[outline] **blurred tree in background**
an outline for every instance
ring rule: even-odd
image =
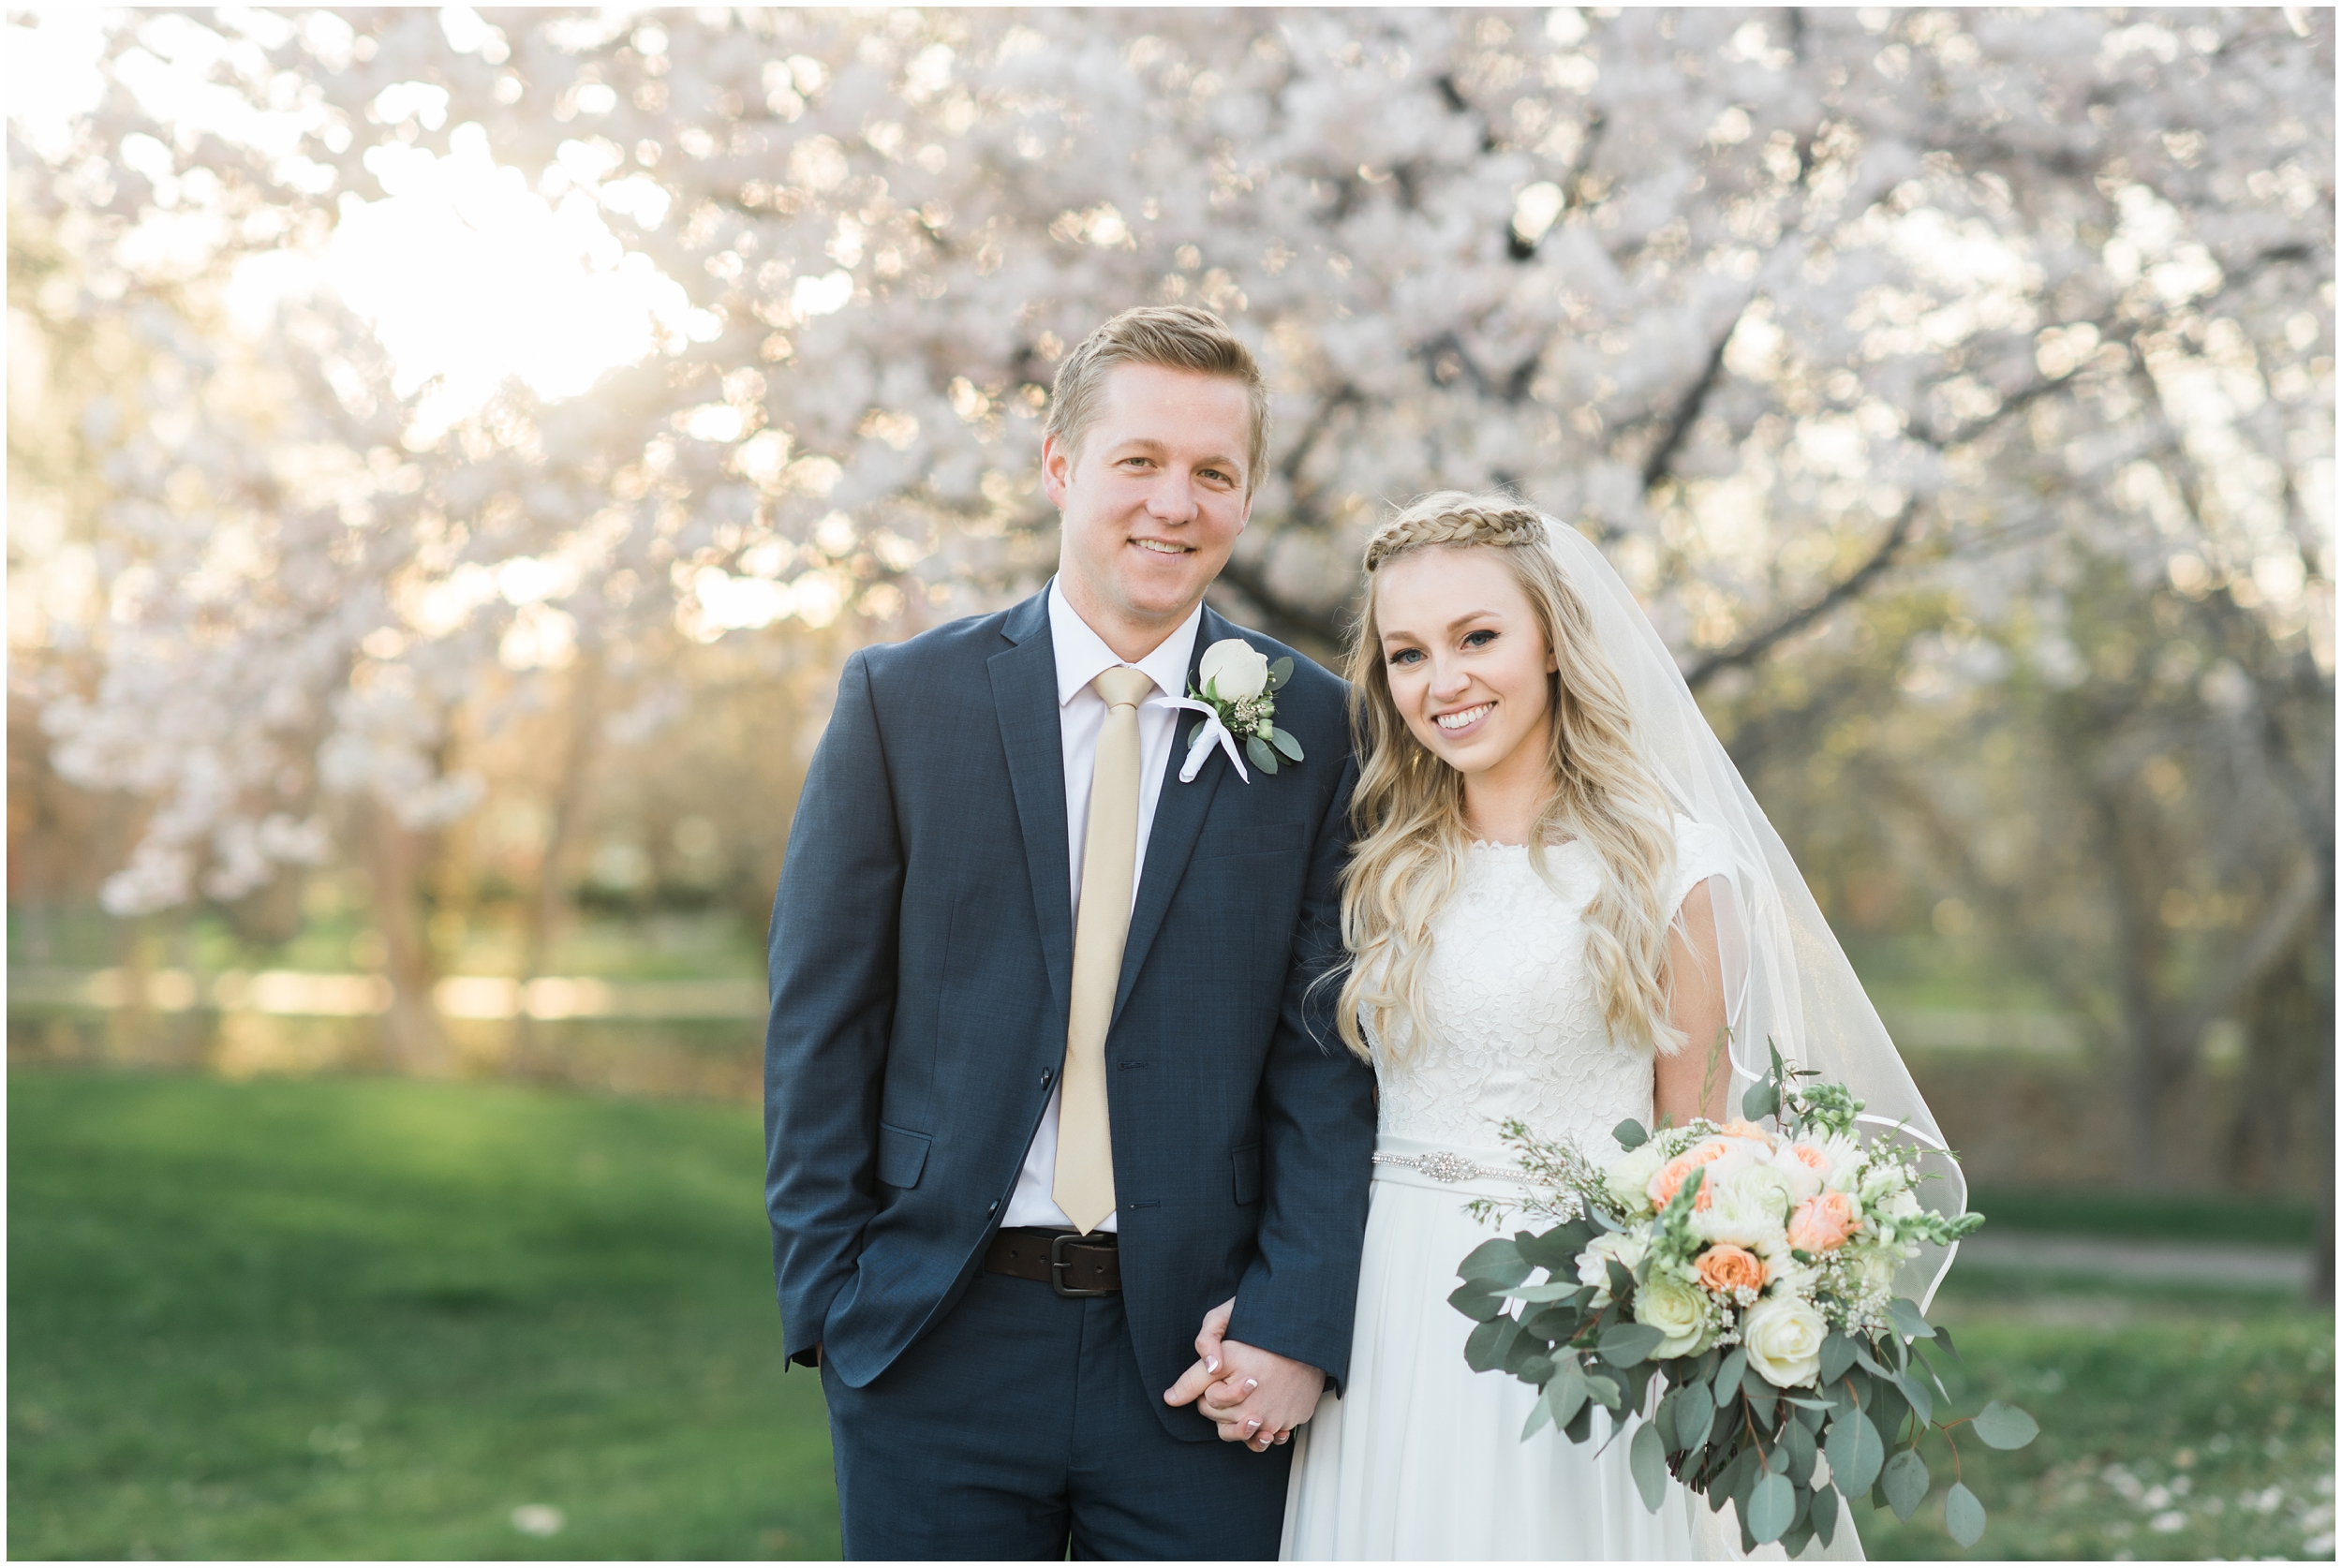
[[[445,1069],[431,986],[473,915],[508,925],[520,976],[539,974],[578,901],[696,901],[761,922],[802,763],[843,652],[1030,591],[1055,555],[1034,466],[1054,361],[1098,319],[1138,301],[1199,301],[1225,314],[1260,353],[1273,391],[1276,461],[1223,586],[1228,610],[1321,654],[1338,643],[1360,531],[1380,505],[1440,485],[1510,484],[1597,539],[1642,595],[1845,931],[1988,936],[1996,969],[2083,1022],[2125,1107],[2142,1179],[2170,1119],[2189,1117],[2210,1022],[2247,1026],[2231,1175],[2276,1181],[2332,1095],[2333,12],[2325,10],[584,11],[386,8],[13,16],[11,57],[70,64],[10,107],[11,800],[15,901],[64,898],[96,871],[119,916],[206,903],[259,938],[297,925],[312,868],[363,866],[397,1059]]]

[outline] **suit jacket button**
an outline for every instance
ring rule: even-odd
[[[1040,1074],[1040,1082],[1045,1087],[1051,1082],[1053,1075],[1053,1070],[1044,1069]]]
[[[1000,1206],[996,1200],[987,1209],[987,1217],[997,1214]]]

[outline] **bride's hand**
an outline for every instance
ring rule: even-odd
[[[1293,1428],[1312,1414],[1324,1377],[1316,1369],[1239,1343],[1229,1348],[1224,1339],[1234,1307],[1234,1297],[1208,1311],[1193,1345],[1199,1357],[1164,1397],[1173,1406],[1199,1401],[1198,1412],[1216,1423],[1222,1441],[1242,1442],[1258,1453],[1288,1442]],[[1219,1383],[1212,1381],[1222,1373],[1227,1354],[1238,1361]]]
[[[1318,1368],[1238,1341],[1225,1340],[1223,1345],[1225,1375],[1204,1391],[1198,1410],[1217,1425],[1222,1442],[1242,1442],[1258,1453],[1287,1442],[1293,1430],[1312,1416],[1326,1382]]]

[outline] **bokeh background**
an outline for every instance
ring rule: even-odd
[[[1362,531],[1384,505],[1437,486],[1508,484],[1595,538],[1643,598],[1861,972],[1994,1219],[1945,1289],[1969,1401],[2006,1396],[2042,1416],[2033,1449],[1961,1458],[1995,1521],[1975,1556],[2333,1556],[2335,15],[2332,10],[481,10],[452,8],[10,10],[8,21],[8,1547],[15,1556],[825,1556],[837,1546],[819,1385],[778,1366],[755,1121],[763,932],[796,791],[846,653],[1030,593],[1056,554],[1035,459],[1056,360],[1099,319],[1134,302],[1203,302],[1254,345],[1273,390],[1275,460],[1216,603],[1325,658],[1341,640]],[[1942,1553],[1938,1499],[1860,1525],[1875,1555]]]

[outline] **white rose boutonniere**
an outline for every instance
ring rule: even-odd
[[[1266,657],[1240,639],[1225,639],[1208,647],[1198,663],[1203,693],[1208,700],[1235,703],[1248,702],[1259,697],[1270,688],[1271,671]]]
[[[1202,714],[1205,717],[1190,733],[1188,754],[1180,772],[1181,782],[1192,781],[1215,743],[1226,750],[1240,777],[1250,780],[1236,747],[1240,739],[1244,757],[1267,775],[1278,772],[1281,759],[1293,764],[1303,761],[1303,750],[1294,736],[1274,725],[1275,694],[1291,677],[1294,662],[1287,657],[1272,662],[1244,640],[1229,637],[1207,647],[1198,664],[1198,684],[1184,700],[1158,698],[1154,701]]]

